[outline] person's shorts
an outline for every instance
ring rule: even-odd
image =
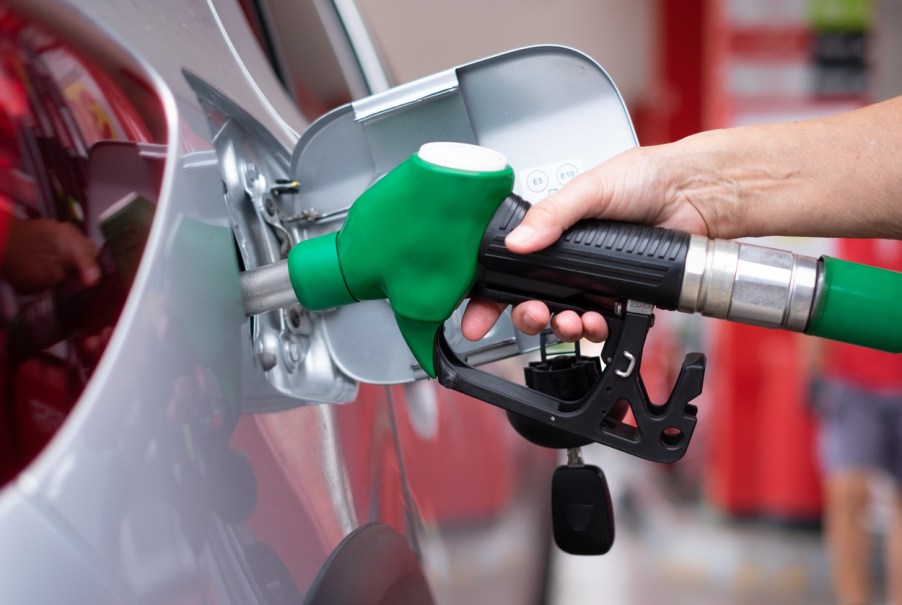
[[[874,392],[840,381],[821,381],[814,397],[814,403],[821,419],[821,428],[819,440],[819,453],[822,467],[828,474],[844,470],[879,470],[890,474],[898,484],[902,484],[902,392],[884,393]]]

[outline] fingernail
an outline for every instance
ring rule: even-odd
[[[514,229],[505,239],[506,244],[522,245],[527,243],[535,237],[535,230],[531,227],[527,225],[523,225]]]

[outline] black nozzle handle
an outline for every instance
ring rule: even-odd
[[[504,200],[494,215],[482,239],[478,261],[479,271],[473,293],[488,292],[495,298],[512,302],[533,298],[543,300],[562,308],[585,308],[584,297],[588,295],[642,301],[664,309],[675,310],[679,302],[690,239],[690,234],[650,226],[591,219],[578,222],[564,233],[560,239],[546,249],[527,255],[515,254],[505,247],[503,238],[521,222],[530,204],[513,193]]]

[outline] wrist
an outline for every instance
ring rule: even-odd
[[[815,219],[823,214],[823,194],[818,192],[823,183],[820,166],[811,160],[813,146],[809,135],[801,131],[800,124],[747,126],[703,132],[679,141],[673,151],[679,155],[669,189],[675,200],[691,203],[702,217],[707,227],[709,237],[729,239],[751,236],[776,235],[813,235],[820,226]]]
[[[708,237],[734,238],[746,236],[783,235],[834,237],[902,237],[902,206],[897,201],[902,195],[902,171],[898,170],[894,151],[902,141],[902,129],[896,126],[902,106],[902,98],[862,109],[821,119],[779,124],[746,126],[700,133],[667,146],[667,197],[670,204],[690,203],[706,223]]]

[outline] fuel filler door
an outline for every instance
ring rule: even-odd
[[[637,144],[627,111],[613,82],[595,61],[575,50],[557,46],[537,46],[512,51],[430,76],[337,108],[314,122],[301,138],[292,155],[290,173],[292,186],[279,196],[281,220],[299,240],[338,230],[349,207],[369,186],[429,141],[453,141],[483,145],[505,154],[516,175],[515,192],[530,201],[539,201],[585,170]],[[425,376],[406,346],[386,301],[366,301],[322,313],[322,326],[333,360],[344,373],[358,381],[381,384],[405,383]],[[536,349],[540,342],[515,331],[507,314],[482,341],[473,343],[460,334],[461,307],[446,323],[445,332],[450,345],[470,364],[481,364]]]
[[[238,250],[246,270],[268,265],[285,258],[295,243],[341,229],[349,207],[371,185],[429,141],[450,141],[477,144],[502,152],[515,172],[515,192],[530,202],[539,201],[585,170],[637,144],[625,105],[610,78],[596,62],[575,50],[557,46],[538,46],[516,50],[445,71],[336,108],[307,127],[290,155],[249,116],[191,74],[185,74],[207,111]],[[426,375],[409,351],[387,301],[368,301],[316,313],[299,307],[289,293],[278,309],[250,317],[253,365],[264,370],[246,379],[270,384],[254,392],[278,394],[251,405],[258,412],[284,405],[284,394],[296,401],[341,403],[355,399],[357,383],[392,384],[412,382]],[[473,366],[538,349],[539,339],[516,332],[507,313],[484,339],[476,343],[465,340],[460,332],[461,308],[445,323],[445,338],[458,357]]]

